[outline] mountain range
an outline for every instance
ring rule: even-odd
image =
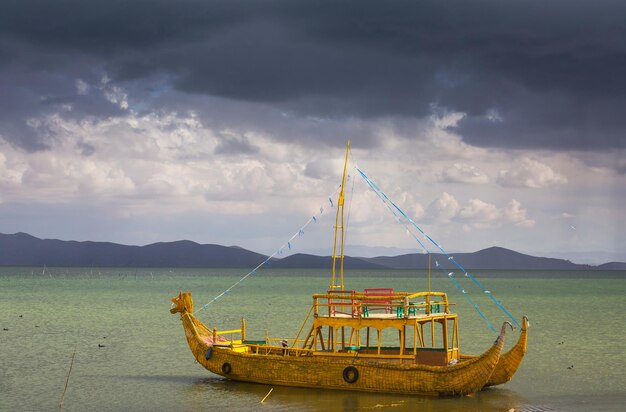
[[[172,267],[253,268],[265,260],[267,256],[235,246],[226,246],[211,244],[200,244],[190,241],[161,242],[143,246],[132,246],[106,242],[78,241],[67,241],[51,239],[41,239],[25,233],[0,234],[0,266],[48,266],[73,267]],[[492,247],[471,253],[456,253],[453,257],[467,269],[576,270],[626,270],[626,262],[611,262],[596,266],[574,263],[568,260],[527,255],[499,247]],[[384,256],[369,258],[345,256],[344,267],[348,269],[409,269],[428,267],[427,255],[415,253],[396,256]],[[273,268],[330,268],[332,260],[330,256],[319,256],[307,254],[296,254],[280,259],[271,259],[269,263]],[[445,263],[449,257],[439,254],[431,254],[433,264]]]

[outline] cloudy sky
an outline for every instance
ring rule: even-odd
[[[527,0],[523,1],[291,1],[5,0],[0,5],[0,233],[26,232],[43,238],[108,241],[137,245],[180,239],[239,246],[271,254],[323,206],[326,211],[293,243],[294,251],[318,251],[332,248],[332,210],[327,199],[338,186],[346,141],[352,142],[349,244],[414,249],[416,245],[352,169],[356,163],[429,234],[450,251],[473,251],[496,245],[528,253],[581,260],[626,260],[626,2],[620,1]]]

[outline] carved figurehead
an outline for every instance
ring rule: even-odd
[[[181,291],[178,296],[171,299],[173,306],[169,311],[173,314],[180,312],[182,316],[185,313],[193,313],[194,304],[190,292],[183,292]]]

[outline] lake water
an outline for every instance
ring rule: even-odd
[[[179,316],[169,314],[170,300],[179,290],[192,291],[197,309],[240,279],[246,270],[220,269],[48,268],[0,268],[0,410],[40,411],[58,410],[75,349],[75,356],[62,408],[71,411],[168,410],[172,411],[221,410],[258,410],[347,411],[359,410],[482,411],[623,411],[626,404],[626,334],[623,321],[626,310],[626,272],[484,272],[479,279],[517,318],[528,314],[531,324],[528,349],[524,362],[510,383],[468,397],[439,399],[408,396],[276,387],[264,403],[259,404],[271,386],[231,382],[212,374],[195,363],[185,339]],[[267,329],[273,337],[294,337],[309,309],[312,293],[324,292],[329,286],[327,271],[266,269],[251,277],[197,316],[207,325],[225,329],[239,328],[241,316],[246,317],[249,339],[263,339]],[[439,274],[433,274],[432,289],[447,291],[459,315],[462,352],[479,354],[492,344],[495,335],[453,285]],[[360,290],[366,287],[392,287],[396,290],[422,290],[426,288],[425,272],[390,271],[382,278],[369,271],[349,271],[346,275],[346,288]],[[501,311],[471,284],[463,285],[496,327],[505,319]],[[517,338],[517,331],[507,336],[508,348]]]

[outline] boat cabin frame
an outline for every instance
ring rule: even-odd
[[[382,362],[411,363],[439,366],[456,363],[460,360],[460,345],[457,313],[450,313],[450,306],[455,305],[449,302],[445,292],[394,292],[390,289],[367,289],[363,292],[338,290],[313,295],[313,304],[296,337],[291,339],[271,338],[266,331],[265,341],[246,341],[245,322],[242,318],[242,330],[218,331],[213,328],[213,340],[216,346],[226,346],[236,351],[265,355],[300,356],[317,356],[373,358]],[[304,340],[299,338],[312,315],[312,324]],[[234,339],[234,334],[241,334],[241,339]],[[373,294],[372,290],[385,291]],[[230,335],[230,339],[218,339]]]
[[[367,289],[363,292],[341,290],[313,295],[313,324],[308,334],[302,343],[301,349],[313,349],[313,355],[338,356],[357,356],[363,358],[376,358],[382,360],[417,363],[432,365],[441,365],[458,362],[460,354],[457,314],[449,312],[451,304],[444,292],[394,292],[390,289]],[[396,345],[389,346],[392,340],[383,338],[384,331],[389,329],[397,331]]]

